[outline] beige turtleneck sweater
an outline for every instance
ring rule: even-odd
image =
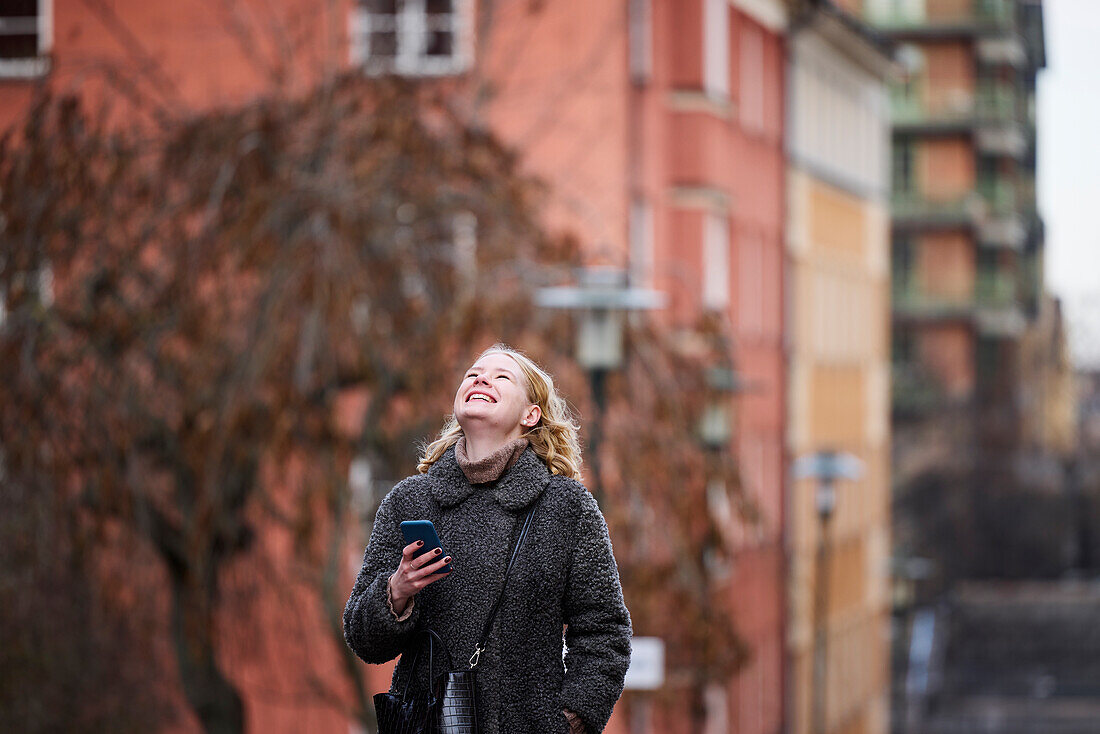
[[[455,448],[455,458],[461,470],[471,484],[481,484],[497,480],[518,461],[519,457],[529,444],[527,438],[518,438],[500,447],[492,453],[476,461],[471,461],[466,452],[465,436],[459,438]]]

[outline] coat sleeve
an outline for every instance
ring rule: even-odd
[[[622,691],[631,651],[631,621],[624,601],[616,564],[606,524],[594,498],[585,491],[582,510],[576,526],[574,551],[565,590],[564,617],[566,624],[566,673],[563,685],[563,707],[580,716],[588,732],[595,733],[603,730]]]
[[[399,528],[399,520],[393,515],[393,491],[380,503],[362,565],[343,613],[343,630],[346,643],[364,661],[377,664],[391,660],[399,655],[417,626],[420,605],[413,604],[412,612],[405,620],[398,621],[391,610],[387,598],[388,579],[397,569],[404,544]]]

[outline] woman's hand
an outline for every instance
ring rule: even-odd
[[[427,585],[447,576],[438,572],[451,562],[451,557],[439,558],[443,551],[438,548],[431,552],[416,556],[416,554],[423,545],[423,541],[416,541],[404,547],[398,569],[389,579],[389,590],[394,609],[397,614],[402,614],[413,596]]]

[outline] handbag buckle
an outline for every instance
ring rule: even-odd
[[[474,652],[469,660],[470,668],[475,668],[478,664],[481,652],[483,651],[480,645],[477,645]]]

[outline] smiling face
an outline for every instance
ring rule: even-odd
[[[499,352],[491,352],[484,355],[468,370],[457,391],[454,403],[454,416],[467,434],[472,430],[497,434],[505,438],[518,438],[530,427],[536,424],[541,414],[539,407],[529,401],[526,383],[519,366],[509,355]]]

